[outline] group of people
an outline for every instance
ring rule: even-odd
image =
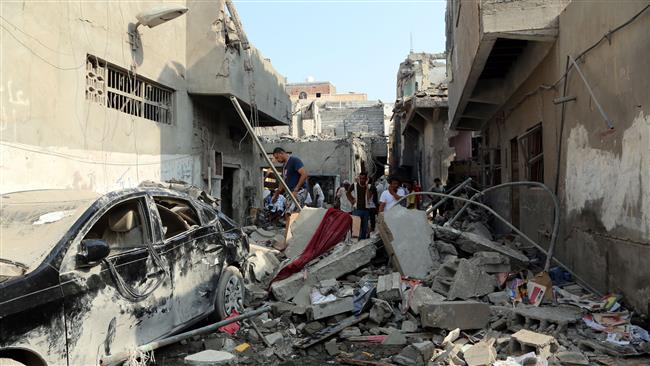
[[[375,184],[366,172],[361,172],[352,184],[346,179],[336,191],[334,207],[361,218],[361,224],[359,238],[364,240],[375,230],[377,214],[388,210],[395,206],[403,197],[407,197],[405,201],[406,207],[412,209],[418,208],[422,205],[421,196],[414,195],[408,196],[412,192],[422,191],[417,181],[401,181],[397,177],[380,178]],[[322,208],[325,204],[325,195],[318,182],[313,182],[311,192],[308,185],[308,174],[302,161],[298,157],[288,154],[282,147],[276,147],[273,152],[274,159],[283,165],[282,175],[288,188],[301,206],[309,205]],[[265,198],[265,206],[278,218],[282,215],[286,216],[297,210],[295,203],[281,184],[273,193],[269,193]],[[440,179],[436,177],[432,191],[443,192],[442,183]]]

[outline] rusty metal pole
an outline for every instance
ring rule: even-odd
[[[301,212],[302,208],[299,202],[291,190],[288,186],[283,178],[277,170],[266,152],[261,142],[255,133],[253,128],[240,105],[236,97],[230,95],[230,99],[245,125],[249,133],[262,153],[271,168],[285,191],[288,193],[295,204],[297,209]]]

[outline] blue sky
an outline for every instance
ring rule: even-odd
[[[442,0],[373,0],[234,0],[249,39],[266,57],[270,58],[275,68],[291,82],[302,82],[310,75],[319,81],[331,81],[336,87],[338,92],[366,92],[370,99],[380,99],[385,102],[395,101],[395,86],[397,69],[408,54],[410,46],[409,35],[413,34],[413,48],[415,52],[443,52],[445,47],[444,20],[446,2]]]

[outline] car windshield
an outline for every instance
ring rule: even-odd
[[[53,247],[64,235],[70,227],[100,195],[91,192],[58,190],[48,190],[46,191],[29,191],[3,194],[0,198],[0,280],[29,272],[38,266]]]

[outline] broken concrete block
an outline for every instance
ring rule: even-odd
[[[522,328],[538,330],[544,330],[552,326],[556,333],[562,332],[567,329],[568,325],[579,321],[583,317],[580,308],[569,306],[550,306],[538,307],[521,305],[514,309],[513,315],[508,318],[508,328],[514,331]]]
[[[406,337],[399,331],[395,331],[390,333],[389,333],[382,343],[382,344],[387,345],[403,345],[407,343]]]
[[[507,292],[503,291],[497,291],[499,292],[494,292],[487,295],[488,299],[492,304],[497,305],[506,305],[510,303],[510,298]]]
[[[468,366],[487,366],[492,365],[495,360],[496,362],[496,351],[492,344],[484,341],[480,341],[467,349],[463,354],[464,359]]]
[[[386,275],[379,276],[377,284],[377,297],[384,300],[389,301],[397,301],[401,300],[402,296],[401,275],[397,272],[393,272],[393,273]]]
[[[559,362],[563,365],[568,366],[583,366],[581,365],[587,366],[590,364],[589,360],[585,355],[580,352],[563,351],[555,353],[555,356]]]
[[[492,234],[490,230],[484,223],[480,222],[469,222],[469,223],[465,225],[465,231],[473,233],[479,235],[489,240],[492,240],[493,238]]]
[[[212,350],[204,350],[204,351],[189,355],[184,358],[185,364],[198,366],[227,365],[234,363],[235,357],[233,354],[227,352]]]
[[[354,297],[345,297],[343,298],[338,298],[333,301],[321,304],[317,304],[311,305],[310,310],[311,317],[314,321],[335,315],[345,313],[354,310]]]
[[[403,321],[401,327],[401,331],[404,333],[412,333],[417,331],[418,327],[417,323],[413,321],[408,320],[404,320],[406,321]]]
[[[253,274],[254,280],[259,283],[263,283],[267,286],[271,276],[275,274],[278,269],[280,262],[276,256],[277,251],[275,250],[253,244],[250,244],[250,255],[247,261]]]
[[[441,256],[446,255],[453,255],[457,257],[458,253],[454,245],[448,243],[441,240],[436,240],[434,244],[438,251]]]
[[[481,329],[486,326],[490,317],[490,306],[484,303],[469,301],[451,301],[447,302],[443,302],[427,304],[423,305],[420,309],[421,325],[425,327],[440,328],[450,330],[457,328],[462,330],[469,329]]]
[[[323,258],[314,260],[300,272],[294,274],[283,280],[272,283],[271,289],[277,300],[287,301],[293,298],[304,285],[313,285],[323,280],[333,278],[337,278],[369,263],[376,253],[375,238],[360,241],[351,245],[344,243],[339,244]]]
[[[338,354],[340,352],[339,347],[336,341],[336,339],[332,339],[324,344],[325,348],[327,352],[330,356],[334,356]]]
[[[442,347],[447,347],[445,346],[452,344],[459,337],[460,333],[460,329],[456,328],[448,333],[443,340],[441,344]]]
[[[407,209],[401,206],[397,206],[379,215],[378,228],[385,247],[393,264],[400,273],[406,276],[419,279],[424,279],[430,271],[434,270],[437,258],[433,258],[430,248],[433,238],[433,231],[428,221],[425,211]]]
[[[269,334],[265,336],[265,337],[267,341],[270,345],[274,345],[275,344],[284,338],[283,334],[280,332],[274,332],[276,333]]]
[[[455,243],[458,248],[468,253],[475,253],[481,251],[489,251],[498,252],[526,264],[529,260],[525,255],[518,251],[509,247],[493,241],[479,235],[472,233],[459,231],[453,228],[434,225],[433,226],[436,238],[451,243]]]
[[[558,345],[554,337],[547,335],[530,331],[525,329],[523,329],[511,335],[511,341],[510,345],[512,353],[523,353],[534,352],[538,355],[544,358],[547,358],[557,351]]]
[[[286,248],[284,252],[287,257],[292,259],[298,257],[303,251],[312,237],[322,220],[327,210],[322,208],[314,208],[304,207],[301,211],[298,217],[290,224],[286,244]]]
[[[430,341],[423,341],[425,342],[414,343],[405,347],[400,353],[392,358],[395,363],[406,366],[425,366],[431,358],[435,350],[435,345]]]
[[[446,300],[445,296],[439,294],[435,292],[430,288],[422,285],[418,285],[412,290],[411,305],[411,309],[415,315],[419,315],[419,310],[422,305],[429,303],[440,302]]]
[[[487,273],[493,273],[510,272],[511,270],[510,261],[509,257],[496,252],[488,252],[483,251],[479,252],[476,252],[470,260],[470,263],[478,267],[482,270]]]
[[[492,276],[482,271],[465,259],[457,259],[453,261],[445,262],[434,275],[434,279],[432,285],[432,289],[445,295],[448,299],[452,300],[457,298],[466,299],[483,296],[494,291],[496,284],[496,279]]]
[[[392,309],[389,303],[383,300],[379,299],[373,299],[374,303],[370,311],[369,316],[371,320],[380,325],[389,320],[393,315]]]
[[[344,339],[352,337],[356,337],[361,336],[361,330],[357,327],[349,327],[344,329],[340,332],[339,337]]]

